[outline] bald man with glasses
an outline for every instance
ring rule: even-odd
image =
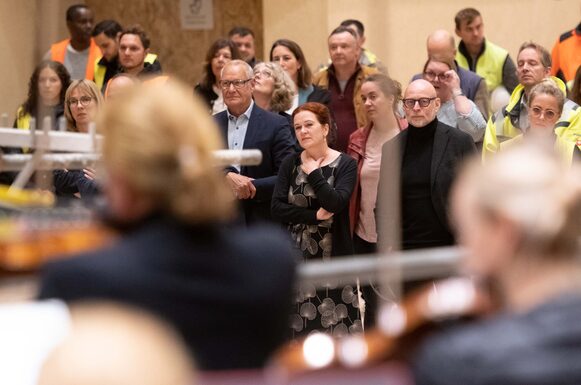
[[[438,121],[437,114],[441,104],[434,86],[421,78],[410,83],[405,92],[403,102],[404,110],[409,126],[395,138],[385,144],[382,150],[382,159],[379,192],[382,197],[392,179],[385,172],[389,167],[388,163],[396,150],[399,154],[401,193],[401,224],[402,248],[405,250],[453,245],[455,240],[448,221],[448,195],[455,176],[455,172],[460,163],[466,158],[476,154],[476,148],[470,135]],[[388,223],[389,219],[380,217],[387,211],[377,210],[379,223]]]
[[[248,166],[232,165],[226,168],[226,178],[232,190],[234,196],[239,200],[241,208],[241,218],[246,224],[250,224],[261,221],[271,221],[270,204],[280,164],[285,157],[294,152],[295,145],[288,120],[280,115],[263,110],[255,104],[252,98],[252,94],[254,87],[254,76],[252,68],[245,62],[241,60],[232,60],[223,67],[220,85],[227,110],[219,113],[214,116],[219,126],[228,149],[236,150],[247,149],[257,149],[262,151],[262,163],[257,166]]]

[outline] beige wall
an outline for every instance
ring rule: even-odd
[[[224,34],[235,24],[245,24],[254,28],[258,36],[258,49],[266,58],[271,44],[276,38],[285,37],[298,41],[303,48],[312,67],[327,61],[326,39],[329,32],[344,18],[359,18],[366,24],[367,47],[382,58],[393,77],[405,82],[420,69],[425,59],[425,36],[435,28],[446,28],[453,32],[453,15],[462,7],[473,5],[478,7],[483,14],[488,38],[510,50],[514,58],[521,41],[533,39],[550,48],[559,34],[576,25],[581,17],[579,0],[491,0],[473,4],[460,0],[292,0],[214,0],[216,28],[212,31],[181,31],[177,17],[178,0],[88,0],[84,2],[95,8],[97,19],[117,18],[124,23],[140,22],[151,31],[153,47],[159,54],[165,69],[193,84],[199,79],[204,55],[211,41]],[[26,97],[28,79],[35,65],[52,43],[67,36],[63,13],[70,4],[84,1],[76,0],[1,0],[0,5],[0,48],[5,54],[0,64],[0,80],[2,87],[0,94],[0,113],[8,113],[10,125],[17,107]],[[514,15],[526,15],[527,19],[515,20]]]
[[[391,76],[405,83],[416,73],[420,71],[426,58],[425,47],[426,36],[435,29],[442,28],[454,31],[454,16],[461,8],[472,6],[480,10],[484,19],[486,36],[492,41],[508,49],[514,60],[521,42],[532,39],[550,49],[561,33],[576,26],[581,17],[580,0],[488,0],[484,2],[468,2],[464,0],[317,0],[264,0],[265,40],[265,56],[272,42],[278,38],[286,37],[297,41],[303,49],[312,68],[327,60],[326,40],[328,33],[344,19],[351,18],[359,19],[365,24],[367,39],[366,47],[378,55],[387,66]]]
[[[64,21],[65,10],[71,4],[80,2],[73,0],[0,0],[0,52],[4,53],[0,66],[0,83],[2,87],[0,94],[0,114],[7,113],[9,122],[0,121],[0,126],[6,124],[11,126],[14,120],[16,109],[26,99],[28,88],[28,82],[36,64],[48,50],[51,43],[67,36],[66,27]]]
[[[0,66],[0,82],[1,86],[0,99],[0,114],[8,113],[8,122],[0,120],[0,125],[12,125],[17,107],[25,98],[27,90],[27,82],[34,65],[35,45],[31,44],[36,40],[36,29],[32,28],[37,9],[35,0],[2,0],[0,4],[0,52],[4,52]]]

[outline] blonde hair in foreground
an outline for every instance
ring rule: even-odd
[[[38,385],[126,385],[130,384],[149,385],[193,385],[197,383],[192,359],[181,338],[173,328],[160,319],[141,310],[127,306],[104,302],[87,302],[71,305],[71,326],[69,334],[50,354],[44,363],[39,376]]]
[[[575,257],[579,251],[579,238],[581,234],[581,170],[579,164],[565,165],[550,144],[534,141],[520,143],[497,154],[484,166],[476,159],[463,170],[457,188],[471,190],[482,213],[490,217],[504,217],[515,223],[521,235],[519,253],[541,257]]]
[[[162,85],[139,85],[130,88],[114,103],[106,105],[99,118],[97,126],[104,135],[103,154],[106,168],[122,176],[127,184],[139,195],[154,200],[158,209],[186,222],[194,224],[224,220],[230,218],[235,204],[218,167],[214,165],[213,151],[224,147],[218,129],[207,110],[194,97],[190,89],[173,82],[168,82]]]

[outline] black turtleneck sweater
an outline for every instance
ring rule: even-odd
[[[415,127],[411,125],[408,128],[408,136],[403,158],[401,177],[402,181],[402,232],[403,250],[450,245],[453,244],[453,237],[437,217],[432,201],[432,193],[430,183],[430,174],[434,140],[434,134],[439,120],[435,119],[424,127]]]

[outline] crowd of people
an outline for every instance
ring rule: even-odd
[[[39,299],[58,298],[70,303],[85,299],[107,299],[137,305],[165,318],[178,330],[202,370],[260,368],[291,331],[296,336],[320,330],[339,338],[373,327],[378,293],[366,286],[330,286],[324,290],[304,286],[292,295],[296,263],[399,249],[408,250],[465,244],[471,252],[467,270],[484,280],[498,284],[507,308],[503,320],[429,342],[413,366],[419,383],[566,383],[548,368],[538,380],[499,369],[498,359],[474,368],[467,362],[493,350],[504,328],[544,321],[543,314],[574,316],[581,297],[576,281],[581,195],[577,165],[581,160],[581,54],[571,55],[580,27],[559,37],[552,53],[533,41],[523,42],[514,61],[506,50],[484,38],[483,16],[474,8],[461,9],[454,18],[458,46],[449,32],[439,29],[427,36],[427,56],[422,70],[406,86],[391,77],[379,58],[365,47],[365,27],[359,20],[345,20],[328,35],[329,62],[313,73],[299,44],[284,37],[273,42],[266,62],[256,59],[254,31],[238,26],[209,46],[199,83],[193,89],[175,85],[173,79],[163,76],[159,57],[150,52],[150,38],[140,25],[124,28],[115,20],[104,20],[94,25],[93,11],[85,5],[73,5],[65,15],[70,37],[53,45],[30,77],[28,97],[16,113],[14,128],[25,129],[49,116],[55,129],[63,127],[72,132],[88,132],[93,122],[104,136],[104,176],[93,169],[53,171],[56,195],[89,201],[96,196],[106,196],[108,219],[125,234],[115,246],[49,265],[43,270]],[[232,164],[220,169],[213,166],[212,151],[219,149],[260,149],[263,161],[255,166]],[[507,341],[505,354],[526,354],[523,342],[539,336],[532,330]],[[580,339],[581,331],[567,323],[561,333]],[[494,373],[475,382],[471,369]],[[400,242],[385,239],[394,229]],[[566,282],[550,287],[565,272]],[[540,294],[535,300],[527,297],[524,290]],[[467,340],[482,343],[484,353]],[[535,345],[541,358],[544,345]],[[453,369],[442,371],[451,361]],[[395,201],[396,210],[386,208]]]

